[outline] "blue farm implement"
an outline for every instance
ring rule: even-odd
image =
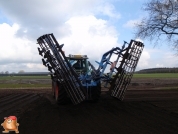
[[[99,61],[97,70],[88,60],[87,55],[74,55],[70,54],[69,56],[65,56],[64,52],[62,48],[64,44],[60,45],[57,41],[53,34],[47,34],[42,36],[37,39],[37,43],[39,44],[40,48],[38,48],[39,54],[43,57],[42,61],[44,66],[48,67],[48,69],[51,73],[52,85],[52,92],[55,99],[57,103],[62,104],[67,102],[68,98],[75,104],[80,103],[85,100],[97,101],[99,99],[101,92],[101,85],[107,87],[112,96],[117,98],[120,100],[124,100],[124,95],[131,80],[144,47],[143,43],[139,42],[140,41],[131,40],[130,43],[124,42],[123,46],[120,49],[119,47],[113,48],[105,53],[103,55],[100,62]],[[109,72],[105,74],[106,69],[109,64],[110,67]],[[113,56],[116,59],[112,62],[110,61]]]

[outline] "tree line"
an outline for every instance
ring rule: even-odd
[[[156,68],[142,69],[142,70],[135,72],[138,73],[178,73],[178,67],[174,67],[176,68]]]

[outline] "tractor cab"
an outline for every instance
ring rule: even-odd
[[[88,72],[88,60],[86,59],[88,59],[87,55],[71,55],[70,53],[69,57],[67,57],[68,60],[72,66],[76,71],[77,73],[81,73],[82,72],[84,73]]]

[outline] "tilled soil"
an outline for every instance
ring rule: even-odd
[[[116,99],[111,97],[107,92],[102,92],[101,98],[97,103],[85,102],[78,105],[69,104],[65,105],[57,105],[51,95],[50,89],[38,89],[34,90],[29,89],[19,90],[0,90],[0,123],[3,123],[3,118],[8,116],[13,115],[17,116],[19,125],[19,132],[25,134],[57,134],[55,133],[64,134],[178,134],[178,90],[128,90],[125,97],[124,101],[120,101]],[[3,127],[0,127],[0,131],[3,131]]]

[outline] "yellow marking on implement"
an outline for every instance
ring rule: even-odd
[[[81,56],[83,55],[74,55],[74,57],[79,58],[83,57]]]

